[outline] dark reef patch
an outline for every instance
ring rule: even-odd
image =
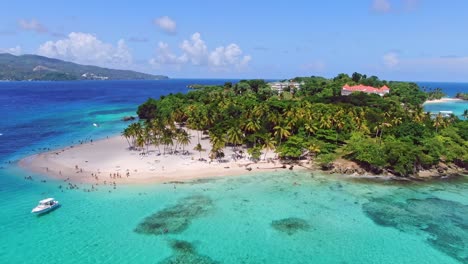
[[[213,260],[209,257],[204,255],[199,255],[196,251],[194,246],[190,243],[186,241],[178,240],[174,240],[169,242],[170,245],[173,250],[174,254],[158,263],[165,264],[185,264],[189,263],[206,264],[214,264],[219,262]]]
[[[211,178],[199,178],[201,179],[197,179],[190,181],[189,181],[186,183],[193,185],[198,184],[202,184],[211,183],[216,181],[219,179]]]
[[[404,202],[392,202],[391,200],[381,199],[374,199],[363,205],[363,210],[376,224],[396,228],[404,232],[420,234],[429,234],[427,242],[436,249],[464,263],[468,263],[468,206],[460,203],[436,198],[418,199],[409,199]]]
[[[192,220],[193,220],[206,214],[213,207],[213,203],[211,199],[205,196],[197,195],[180,199],[177,204],[166,208],[147,217],[133,230],[138,233],[147,234],[159,235],[180,233],[188,228]]]
[[[304,220],[299,218],[292,217],[279,220],[272,221],[271,225],[275,230],[291,235],[295,234],[297,232],[302,231],[306,231],[310,229],[310,225]]]

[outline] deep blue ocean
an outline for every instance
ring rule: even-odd
[[[424,88],[433,89],[438,88],[442,88],[443,92],[447,94],[447,97],[453,97],[458,93],[468,93],[468,83],[461,83],[441,82],[416,82],[421,89],[424,90]]]
[[[128,123],[121,121],[122,116],[135,115],[136,107],[150,97],[156,98],[170,93],[187,92],[189,84],[222,84],[233,80],[174,79],[155,81],[12,82],[0,82],[0,224],[0,263],[201,263],[334,263],[338,264],[377,263],[424,263],[445,264],[468,263],[468,181],[466,177],[453,182],[418,183],[409,185],[386,182],[379,183],[308,172],[285,171],[254,173],[244,176],[190,182],[173,187],[165,184],[148,184],[144,186],[118,186],[117,191],[101,185],[96,192],[83,192],[91,186],[80,185],[78,190],[62,189],[63,182],[28,172],[16,166],[16,161],[28,155],[77,143],[82,140],[95,140],[120,133]],[[134,230],[151,215],[170,224],[182,224],[179,232],[164,234],[145,234]],[[42,217],[37,217],[29,213],[38,201],[47,197],[55,197],[63,207]],[[467,92],[468,84],[448,83],[421,83],[432,88],[441,87],[450,97],[459,92]],[[456,107],[457,111],[468,107],[466,103],[460,105],[438,104],[444,109]],[[28,175],[33,175],[34,181],[23,179]]]

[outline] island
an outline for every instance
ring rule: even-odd
[[[268,83],[263,80],[242,80],[237,83],[227,83],[223,85],[200,87],[187,93],[170,94],[156,99],[150,98],[138,107],[139,120],[132,123],[118,136],[36,155],[23,159],[19,164],[34,171],[62,178],[84,182],[118,181],[127,183],[152,181],[175,182],[188,179],[241,174],[287,169],[319,170],[362,177],[384,177],[402,180],[413,179],[417,180],[466,174],[468,169],[468,122],[455,116],[432,115],[424,112],[422,105],[429,96],[414,83],[381,80],[377,77],[355,73],[351,76],[342,74],[330,79],[319,77],[299,77],[279,83]]]
[[[87,65],[82,65],[57,59],[36,55],[25,55],[17,56],[6,53],[0,53],[0,80],[7,81],[61,81],[84,80],[153,80],[168,79],[168,77],[163,75],[154,75],[132,71],[111,69]]]
[[[457,93],[455,97],[455,98],[463,100],[468,100],[468,94],[466,93]]]

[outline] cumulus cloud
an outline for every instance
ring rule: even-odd
[[[47,33],[48,31],[48,29],[38,21],[34,19],[29,20],[29,21],[24,19],[20,19],[18,22],[19,27],[24,30],[33,31],[39,33]]]
[[[239,69],[246,67],[251,60],[251,56],[247,55],[243,55],[243,52],[237,44],[233,43],[226,46],[220,46],[211,51],[208,48],[200,33],[196,32],[191,37],[189,40],[184,40],[180,45],[180,55],[176,55],[172,51],[167,43],[161,42],[158,45],[156,57],[150,60],[150,64],[159,67],[162,65],[174,65],[179,68],[185,65],[204,66],[209,68],[214,71],[227,70],[233,67]]]
[[[242,56],[242,51],[237,44],[230,44],[225,47],[221,46],[216,48],[215,50],[210,53],[209,58],[209,62],[212,67],[217,68],[225,68],[233,65],[237,67],[242,67],[247,66],[251,59],[251,56],[247,55],[248,56]]]
[[[37,52],[39,55],[73,61],[79,63],[90,64],[104,66],[124,66],[132,63],[132,56],[124,40],[123,39],[119,40],[116,46],[99,40],[95,35],[78,32],[71,32],[67,38],[55,41],[47,41],[40,46]]]
[[[197,65],[204,64],[206,61],[207,56],[208,52],[208,49],[205,43],[201,38],[201,34],[197,32],[192,35],[190,40],[184,40],[180,46],[180,47],[187,59],[191,61],[192,64]]]
[[[176,32],[176,22],[169,17],[167,16],[163,16],[158,18],[157,17],[154,21],[154,24],[158,26],[160,29],[166,33],[171,34],[175,34]]]
[[[153,58],[149,61],[151,65],[158,67],[162,65],[174,65],[178,67],[183,64],[187,62],[187,56],[181,55],[183,56],[178,56],[173,53],[170,48],[168,44],[163,42],[159,42],[158,45],[156,58]]]
[[[391,6],[389,1],[387,0],[373,0],[372,5],[372,10],[376,12],[383,13],[387,13],[391,11]]]
[[[399,63],[399,61],[398,54],[394,52],[391,52],[384,54],[383,58],[383,62],[385,66],[389,68],[393,68],[397,66]]]
[[[21,47],[17,45],[17,46],[12,48],[0,49],[0,53],[9,53],[15,55],[21,55],[22,53],[22,49]]]

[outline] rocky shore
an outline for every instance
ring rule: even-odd
[[[442,162],[436,165],[429,169],[425,170],[421,170],[417,171],[414,175],[402,176],[397,173],[390,170],[386,169],[371,168],[363,166],[355,162],[343,159],[338,159],[333,162],[327,167],[322,169],[326,172],[332,174],[339,174],[361,176],[369,175],[389,177],[393,179],[400,180],[427,180],[440,178],[444,178],[457,177],[463,175],[468,175],[468,170],[464,168],[452,163],[446,164]]]

